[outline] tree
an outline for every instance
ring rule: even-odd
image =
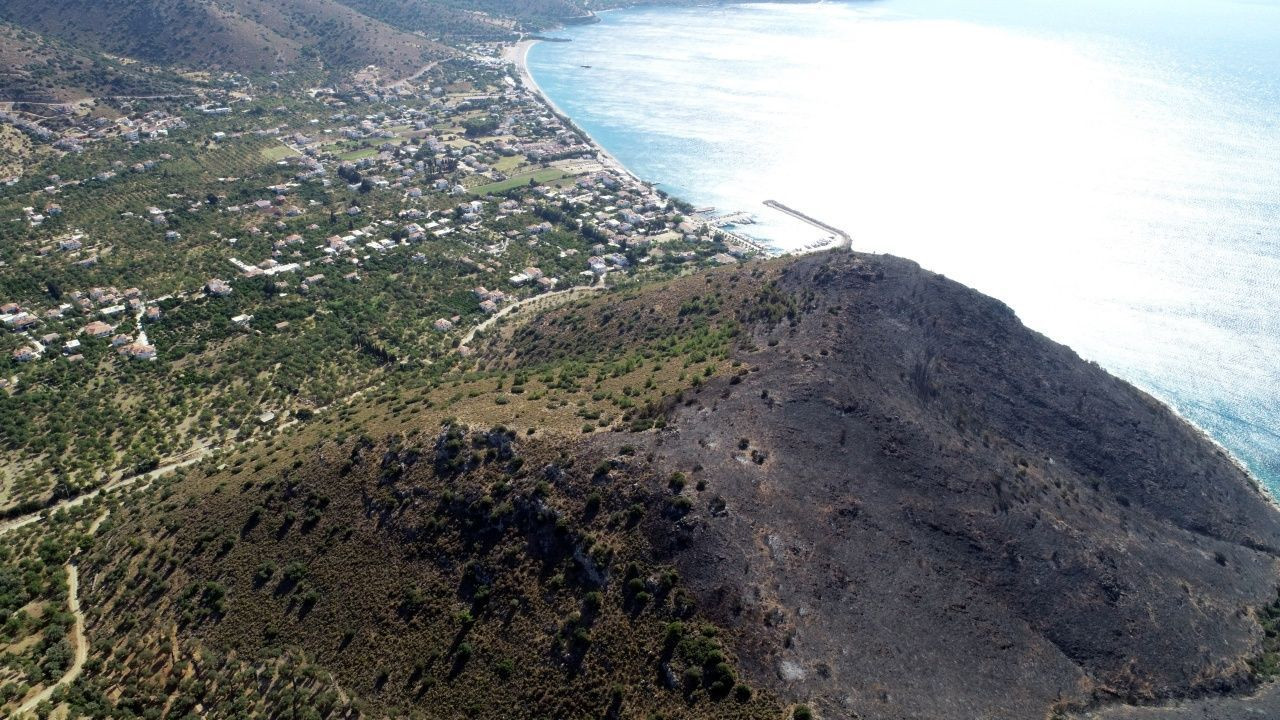
[[[491,134],[498,128],[499,122],[498,118],[491,115],[474,118],[469,118],[463,122],[465,133],[468,137],[473,137]]]

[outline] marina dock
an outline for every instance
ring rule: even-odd
[[[785,205],[775,200],[764,200],[765,205],[820,229],[830,233],[840,240],[839,246],[845,249],[852,250],[852,237],[847,233],[835,227],[822,222],[806,214]]]

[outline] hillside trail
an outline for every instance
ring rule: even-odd
[[[145,487],[147,483],[173,472],[196,464],[215,452],[229,450],[233,445],[220,445],[209,443],[202,443],[196,447],[176,456],[170,461],[146,473],[119,479],[98,488],[59,502],[24,515],[0,522],[0,535],[47,519],[58,511],[80,505],[96,497],[140,484]],[[371,386],[359,389],[344,398],[329,405],[312,410],[316,414],[321,413],[340,403],[349,404],[369,390]],[[297,416],[275,428],[277,432],[298,424]],[[251,438],[242,442],[254,442]]]
[[[85,629],[86,624],[79,600],[79,574],[73,558],[66,563],[68,608],[74,619],[73,626],[69,639],[73,649],[73,662],[61,678],[24,702],[14,711],[14,717],[21,717],[25,714],[33,712],[41,703],[49,700],[58,689],[71,683],[78,679],[88,658],[88,648]],[[89,534],[95,533],[109,513],[105,512],[90,525]]]
[[[571,299],[576,295],[600,291],[606,289],[602,280],[594,285],[584,285],[576,286],[560,291],[529,297],[507,306],[482,322],[472,327],[460,341],[459,347],[468,347],[477,333],[483,332],[501,319],[527,306],[550,305]]]
[[[134,485],[140,482],[153,480],[174,471],[197,463],[214,450],[216,446],[202,446],[198,449],[184,454],[181,459],[156,468],[146,473],[114,481],[99,488],[60,502],[34,512],[0,523],[0,535],[43,520],[57,511],[80,505],[104,493],[111,493]]]

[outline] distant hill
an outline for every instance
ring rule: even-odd
[[[1256,484],[1214,445],[1156,401],[1020,324],[1006,306],[900,259],[824,254],[741,266],[575,302],[511,326],[486,343],[474,369],[430,389],[391,388],[173,486],[113,519],[83,566],[92,637],[129,637],[130,652],[100,680],[104,687],[126,686],[139,706],[164,700],[165,673],[195,672],[204,695],[181,700],[217,718],[247,707],[230,678],[257,676],[268,691],[255,711],[275,715],[300,693],[338,708],[328,716],[506,717],[790,717],[794,702],[813,705],[821,718],[1043,719],[1094,706],[1248,690],[1276,666],[1273,612],[1280,553],[1280,514]],[[592,408],[597,398],[625,409],[611,420]],[[291,695],[272,676],[307,678]],[[193,664],[167,662],[174,641]]]
[[[201,69],[220,69],[256,72],[314,67],[339,68],[376,64],[398,74],[409,74],[431,60],[447,55],[451,51],[437,43],[368,16],[335,0],[125,0],[106,3],[87,0],[53,0],[37,3],[14,0],[0,1],[0,19],[81,48],[162,64]]]
[[[469,39],[496,39],[511,36],[513,29],[543,29],[564,19],[583,15],[587,10],[579,3],[568,0],[339,0],[349,7],[403,29],[446,40]]]
[[[19,101],[43,103],[56,103],[91,95],[141,95],[174,92],[182,85],[169,72],[135,63],[128,65],[93,51],[74,48],[66,43],[8,23],[0,22],[0,101]]]
[[[60,55],[58,65],[82,67],[96,63],[104,83],[116,88],[128,85],[132,75],[117,68],[104,68],[102,54],[178,69],[238,71],[253,74],[292,70],[348,70],[376,64],[392,76],[408,76],[432,61],[452,55],[460,41],[512,39],[519,32],[537,31],[589,16],[592,11],[627,4],[613,0],[111,0],[50,0],[46,2],[0,0],[0,20],[35,35],[23,40],[0,40],[0,51],[19,65],[39,65],[48,53],[48,42],[57,42],[60,54],[74,53],[92,60],[72,62]],[[19,92],[56,89],[63,95],[74,95],[77,88],[94,88],[102,84],[65,76],[29,88],[25,77],[14,84],[9,77],[0,76],[0,90]]]

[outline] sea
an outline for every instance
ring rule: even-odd
[[[529,53],[530,74],[553,102],[634,173],[696,206],[753,213],[757,223],[737,227],[782,252],[810,246],[825,234],[763,205],[770,198],[849,232],[857,250],[897,254],[1007,302],[1025,323],[1160,398],[1223,444],[1274,493],[1280,493],[1280,0],[867,0],[856,2],[724,4],[626,9],[601,13],[597,24],[567,27],[554,33],[569,42],[539,42]]]

